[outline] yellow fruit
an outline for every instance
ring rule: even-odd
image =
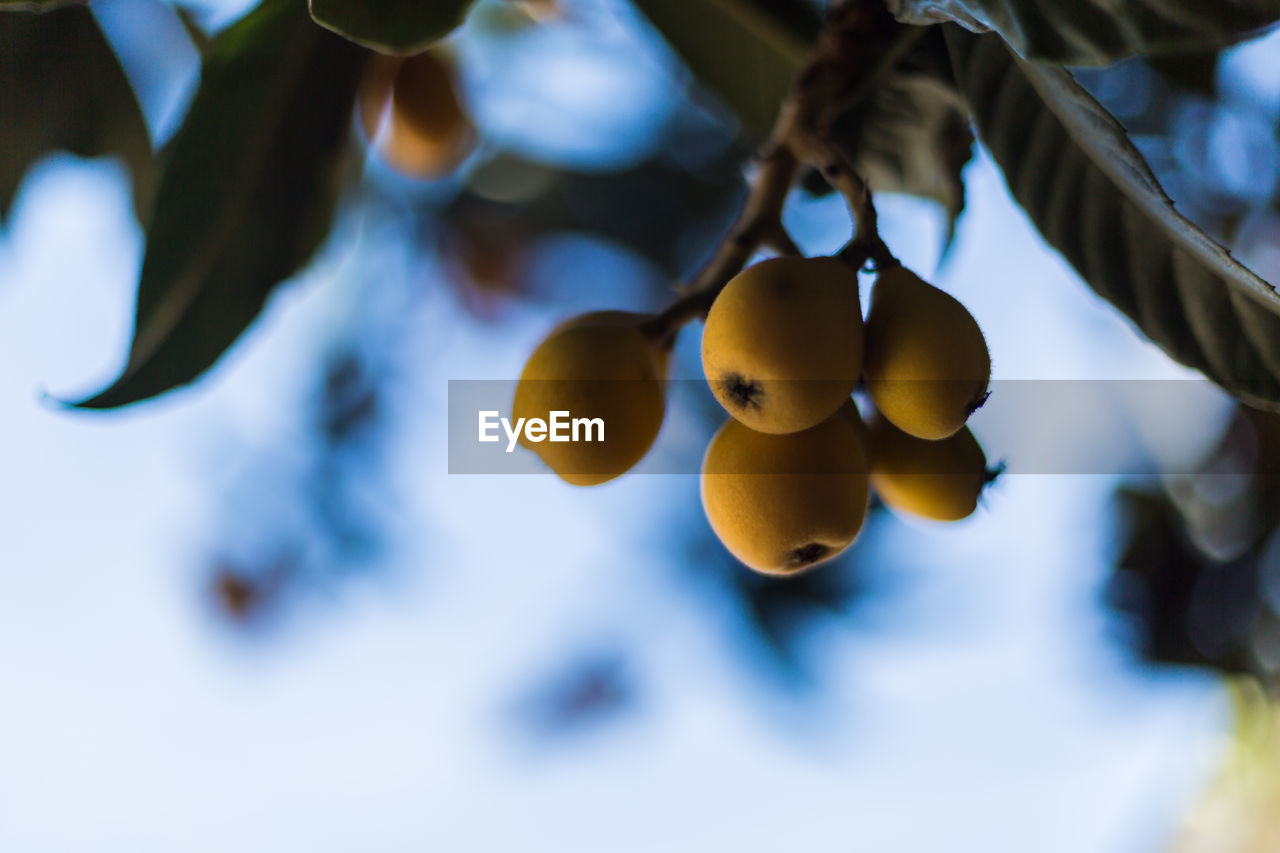
[[[963,519],[974,512],[980,495],[990,479],[985,454],[970,429],[964,427],[949,437],[936,441],[920,439],[903,432],[883,417],[875,417],[868,428],[871,486],[887,506],[895,510],[932,520],[953,521]]]
[[[391,114],[383,152],[392,166],[408,175],[425,178],[440,177],[450,172],[466,158],[475,144],[475,131],[457,92],[453,69],[434,52],[428,51],[406,59],[399,64],[391,90]]]
[[[869,494],[866,453],[858,433],[843,414],[837,414],[804,431],[787,434],[765,434],[753,430],[730,418],[712,439],[703,462],[700,493],[710,525],[725,547],[741,562],[759,572],[778,575],[795,573],[836,557],[854,541],[865,519]]]
[[[774,258],[753,265],[732,279],[717,297],[708,314],[702,341],[702,358],[705,375],[717,399],[733,417],[757,431],[767,433],[789,433],[811,428],[835,412],[847,399],[859,380],[863,361],[863,327],[856,272],[838,258]]]
[[[513,404],[513,420],[536,418],[549,425],[553,412],[565,412],[569,418],[599,419],[603,424],[603,440],[585,441],[586,436],[600,438],[594,427],[586,427],[576,441],[552,441],[547,434],[537,441],[523,430],[519,440],[565,481],[575,485],[595,485],[617,477],[633,467],[649,450],[661,427],[665,409],[663,381],[666,372],[667,352],[650,341],[639,328],[651,316],[610,310],[579,316],[557,326],[530,356],[519,379]]]
[[[898,428],[918,438],[938,440],[956,433],[985,398],[990,378],[990,356],[979,325],[959,301],[902,267],[883,270],[875,283],[866,325],[866,353],[864,371],[867,387],[878,410]]]

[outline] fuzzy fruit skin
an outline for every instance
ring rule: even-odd
[[[540,418],[546,422],[551,411],[568,411],[571,416],[604,419],[604,442],[531,442],[523,432],[519,443],[537,454],[560,478],[573,485],[597,485],[625,473],[646,454],[659,433],[665,413],[664,381],[667,364],[667,351],[656,348],[638,327],[652,315],[607,311],[581,315],[558,325],[528,358],[516,389],[512,410],[514,418]]]
[[[702,358],[705,375],[716,397],[730,415],[758,432],[781,434],[808,429],[830,416],[848,399],[862,372],[864,340],[857,274],[841,260],[827,257],[801,258],[788,257],[765,260],[748,268],[729,282],[710,308],[702,340]]]
[[[971,430],[966,426],[947,438],[936,441],[920,439],[903,432],[883,417],[875,417],[868,427],[871,485],[887,506],[896,511],[935,521],[958,521],[972,514],[988,481],[986,456]]]
[[[453,68],[432,50],[402,60],[396,70],[390,93],[391,106],[389,125],[382,150],[389,163],[400,172],[419,178],[437,178],[449,173],[471,154],[476,138],[474,128],[458,94]],[[367,112],[363,118],[368,127]]]
[[[867,343],[864,370],[867,387],[878,410],[900,429],[921,439],[938,440],[956,433],[985,396],[990,380],[991,361],[983,334],[971,314],[954,297],[929,284],[905,268],[898,267],[882,271],[874,286],[866,326]]]
[[[787,434],[761,434],[730,418],[717,432],[706,451],[700,479],[703,508],[716,536],[737,559],[755,571],[772,575],[791,575],[836,557],[854,541],[865,520],[869,494],[866,453],[859,434],[842,414],[836,414],[808,430]]]

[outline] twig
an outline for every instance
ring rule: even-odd
[[[871,190],[830,136],[834,117],[869,96],[876,79],[898,61],[920,35],[897,24],[878,0],[843,0],[832,6],[824,29],[782,106],[739,216],[706,265],[690,281],[680,297],[643,327],[648,335],[668,344],[682,325],[695,318],[704,318],[723,287],[744,268],[758,250],[766,246],[783,255],[802,255],[781,221],[782,210],[803,162],[818,169],[845,198],[855,224],[854,237],[838,255],[859,270],[871,260],[879,269],[899,264],[879,236]]]
[[[781,223],[781,211],[797,173],[798,163],[790,148],[773,145],[762,157],[759,169],[751,181],[749,194],[735,222],[710,259],[683,290],[684,294],[645,326],[646,331],[658,338],[669,337],[689,320],[705,316],[715,298],[726,283],[742,270],[761,245],[783,245],[787,254],[801,254]]]

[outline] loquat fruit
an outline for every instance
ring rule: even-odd
[[[777,434],[809,429],[833,414],[849,397],[859,379],[863,361],[863,326],[856,271],[839,259],[830,257],[781,257],[758,262],[733,278],[716,298],[708,314],[702,341],[702,358],[705,375],[717,399],[734,418],[758,432]]]
[[[868,428],[871,486],[887,506],[900,512],[938,521],[956,521],[967,517],[975,511],[981,493],[990,480],[985,454],[970,429],[966,426],[947,438],[934,441],[917,438],[902,431],[881,415],[872,420]]]
[[[552,412],[569,413],[573,418],[600,419],[602,440],[555,441],[531,439],[527,431],[520,435],[519,443],[537,454],[562,480],[575,485],[596,485],[617,477],[633,467],[648,451],[662,426],[665,410],[664,382],[668,357],[666,349],[654,344],[640,328],[652,316],[615,310],[580,315],[557,326],[529,357],[518,382],[512,408],[515,419],[539,419],[549,424]]]
[[[990,358],[985,339],[976,321],[958,300],[900,266],[882,271],[874,286],[866,325],[865,382],[877,409],[898,428],[921,439],[938,440],[958,432],[970,415],[985,399],[990,379]]]
[[[746,566],[766,574],[783,575],[798,572],[838,556],[856,539],[865,518],[869,493],[866,452],[859,434],[843,413],[837,413],[809,429],[789,434],[758,433],[731,417],[715,435],[704,457],[701,475],[701,498],[710,525],[725,547]]]

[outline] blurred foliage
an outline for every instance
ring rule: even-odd
[[[487,186],[487,176],[481,173],[439,214],[441,219],[472,243],[495,239],[495,229],[503,229],[515,239],[527,241],[546,234],[570,231],[588,233],[625,245],[653,262],[673,278],[687,271],[702,247],[691,247],[684,238],[688,232],[703,233],[726,226],[733,213],[732,204],[741,194],[741,153],[728,149],[694,171],[658,157],[630,169],[604,174],[578,174],[550,171],[510,156],[500,165],[491,161],[491,168],[536,170],[542,173],[536,195],[507,202],[493,197]]]
[[[66,150],[83,157],[117,155],[130,167],[137,195],[145,195],[151,167],[151,146],[147,126],[125,73],[87,8],[63,8],[36,14],[0,14],[0,140],[0,223],[5,217],[27,168],[50,151]]]
[[[363,46],[387,53],[410,54],[422,51],[460,25],[466,14],[472,0],[363,0],[309,0],[311,15],[321,25]]]
[[[726,0],[722,2],[689,3],[682,0],[637,0],[637,5],[664,36],[697,79],[720,97],[751,137],[759,139],[767,134],[796,74],[821,27],[821,19],[811,5],[793,0]]]
[[[621,651],[608,647],[589,650],[570,658],[569,664],[541,677],[513,704],[513,717],[520,727],[537,739],[553,741],[582,734],[588,729],[615,718],[633,708],[638,700],[638,693],[629,661]]]
[[[186,6],[174,6],[174,12],[191,42],[201,57],[206,56],[212,47],[213,41],[211,36],[201,24],[193,10]]]
[[[776,686],[800,695],[820,680],[806,645],[814,629],[827,622],[847,619],[852,607],[866,593],[865,569],[880,557],[888,514],[883,504],[873,498],[862,532],[847,552],[819,569],[786,577],[767,576],[745,569],[725,548],[704,524],[686,530],[680,551],[672,561],[681,571],[680,581],[707,588],[716,607],[726,607],[731,615],[729,639],[741,645],[741,634],[748,636],[746,660],[758,665],[758,673]]]
[[[262,631],[276,626],[292,602],[332,587],[344,577],[368,569],[382,555],[387,519],[383,507],[389,487],[385,469],[387,372],[383,365],[389,354],[353,339],[336,345],[324,363],[312,400],[288,434],[274,437],[260,454],[239,454],[240,472],[229,485],[207,571],[208,585],[216,611],[237,627]]]
[[[0,0],[0,10],[11,11],[35,11],[40,12],[52,10],[60,7],[73,6],[86,6],[89,0]]]
[[[1136,58],[1102,69],[1076,69],[1076,78],[1126,127],[1160,181],[1174,197],[1179,210],[1222,244],[1237,247],[1248,238],[1246,227],[1260,212],[1280,201],[1280,146],[1276,146],[1275,118],[1263,109],[1246,110],[1224,101],[1219,90],[1219,71],[1224,58],[1221,51],[1203,51],[1159,57]],[[1274,269],[1255,270],[1262,276],[1274,275]]]
[[[166,150],[155,199],[139,287],[133,343],[122,375],[110,387],[77,405],[88,408],[111,408],[140,400],[191,381],[213,364],[258,314],[273,289],[306,262],[328,234],[338,196],[356,88],[366,55],[360,49],[314,26],[295,0],[267,0],[254,11],[217,38],[203,60],[200,88],[183,125]]]
[[[1126,489],[1118,497],[1127,533],[1125,544],[1107,594],[1112,606],[1138,620],[1142,654],[1156,662],[1207,666],[1227,673],[1251,675],[1273,691],[1280,688],[1280,416],[1242,407],[1218,445],[1195,474],[1170,480],[1161,491]]]

